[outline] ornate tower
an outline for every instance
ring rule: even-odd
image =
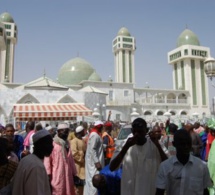
[[[201,46],[198,38],[190,29],[185,29],[180,35],[177,40],[177,48],[173,50],[168,53],[168,63],[173,66],[173,88],[176,90],[186,90],[190,92],[190,103],[192,112],[205,113],[210,114],[209,104],[208,81],[204,69],[204,61],[210,54],[210,48]]]
[[[135,70],[134,57],[134,53],[136,49],[135,40],[135,38],[131,36],[131,35],[127,29],[123,27],[123,28],[120,29],[115,39],[113,40],[112,45],[115,61],[115,80],[116,82],[125,83],[135,83]]]
[[[14,79],[14,59],[15,49],[15,45],[17,42],[17,27],[13,19],[9,13],[6,12],[0,15],[0,21],[5,27],[6,35],[5,39],[6,43],[6,50],[2,51],[1,50],[0,57],[1,61],[0,62],[0,71],[1,69],[0,76],[0,82],[7,82],[12,83]]]
[[[0,81],[1,83],[3,79],[2,78],[4,70],[5,72],[5,68],[6,67],[2,66],[5,62],[3,57],[2,59],[2,54],[4,50],[5,52],[6,46],[6,35],[5,28],[4,24],[0,22]]]

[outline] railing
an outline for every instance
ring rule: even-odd
[[[158,104],[166,104],[164,103],[169,104],[187,104],[188,102],[188,100],[186,99],[177,99],[179,100],[173,99],[167,99],[166,103],[164,99],[155,99],[154,103],[153,100],[154,99],[136,99],[136,102],[140,104],[153,104],[151,103]]]
[[[107,101],[107,104],[108,106],[113,105],[131,105],[132,102],[130,101],[125,101],[121,100],[123,101],[115,100],[109,101],[111,100]]]
[[[178,99],[178,103],[185,104],[187,103],[187,99]]]
[[[167,99],[167,103],[174,103],[172,104],[176,103],[176,99]]]

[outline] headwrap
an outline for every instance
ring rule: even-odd
[[[112,127],[112,123],[108,121],[103,125],[106,127]]]
[[[104,123],[102,121],[98,120],[99,121],[95,121],[94,126],[95,127],[100,127],[104,125]]]

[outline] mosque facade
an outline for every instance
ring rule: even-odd
[[[121,28],[112,42],[112,48],[115,65],[115,80],[103,81],[91,64],[84,59],[77,57],[66,62],[59,70],[57,80],[53,80],[45,75],[28,83],[20,84],[14,82],[14,67],[15,47],[18,37],[18,30],[13,18],[9,13],[5,12],[0,15],[0,114],[0,122],[4,124],[18,120],[26,120],[32,110],[25,110],[25,115],[21,109],[18,114],[14,114],[17,105],[41,105],[52,104],[52,105],[81,103],[92,111],[92,115],[84,116],[73,119],[91,121],[98,117],[101,119],[106,119],[108,112],[112,111],[111,120],[122,121],[129,121],[138,116],[145,118],[148,121],[165,121],[168,117],[175,122],[197,117],[202,118],[210,115],[208,84],[207,78],[204,69],[204,60],[210,56],[210,48],[201,46],[198,38],[191,30],[186,29],[178,36],[176,48],[168,53],[168,62],[172,67],[173,89],[154,89],[147,86],[144,88],[136,88],[134,84],[135,82],[135,57],[136,43],[135,39],[125,27]],[[40,112],[36,110],[33,112]],[[26,117],[20,117],[21,115]]]

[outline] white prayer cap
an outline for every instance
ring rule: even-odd
[[[68,127],[69,129],[68,124],[64,123],[60,123],[62,124],[59,124],[57,128],[58,130],[63,129],[67,129]]]
[[[102,121],[98,120],[99,121],[95,121],[94,126],[95,127],[100,125],[104,125],[104,123]]]
[[[76,133],[78,133],[84,130],[83,126],[78,126],[75,130]]]
[[[48,131],[52,129],[52,126],[48,125],[50,126],[45,127],[45,131],[46,130]]]
[[[50,135],[50,133],[46,130],[43,129],[38,131],[33,135],[32,140],[33,138],[33,143],[37,142],[39,140],[44,137],[48,135]]]

